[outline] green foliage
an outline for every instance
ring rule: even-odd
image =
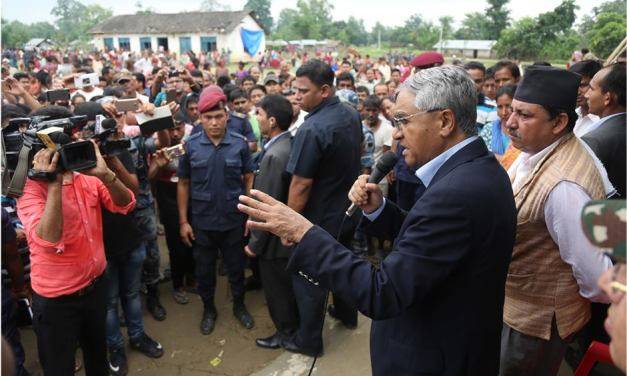
[[[439,18],[439,26],[441,31],[442,29],[442,38],[443,40],[450,39],[453,35],[454,30],[453,27],[454,18],[451,16],[443,16]]]
[[[290,40],[297,39],[321,39],[330,38],[337,39],[329,32],[332,24],[331,13],[333,7],[328,0],[298,0],[297,5],[297,10],[286,8],[281,11],[275,32],[273,34],[273,38]]]
[[[258,21],[268,30],[271,30],[273,26],[273,19],[271,13],[271,0],[248,0],[245,5],[244,8],[255,12],[258,17]]]
[[[502,31],[497,43],[494,48],[500,57],[516,58],[520,59],[533,60],[542,47],[542,45],[536,35],[537,23],[532,17],[525,17],[517,21],[509,28]]]
[[[85,41],[91,39],[91,35],[87,32],[94,26],[112,16],[112,11],[95,4],[85,5],[75,0],[57,0],[57,4],[52,10],[52,14],[57,17],[56,24],[58,31],[56,40],[63,44],[68,44],[74,40]]]
[[[475,40],[482,40],[489,39],[489,22],[484,15],[478,12],[471,13],[467,13],[464,19],[461,24],[461,27],[456,31],[454,35],[456,39]]]
[[[489,7],[486,10],[487,23],[485,26],[485,32],[488,39],[498,39],[500,32],[508,26],[509,22],[509,10],[505,7],[510,0],[488,0]]]
[[[577,7],[573,0],[564,0],[552,11],[541,14],[535,18],[526,17],[516,22],[509,28],[502,30],[495,48],[497,53],[501,57],[532,60],[539,59],[547,60],[556,58],[561,59],[568,58],[572,52],[582,42],[572,28],[575,18],[575,11]]]
[[[589,42],[589,47],[599,58],[606,59],[611,53],[625,37],[625,32],[627,24],[626,20],[625,13],[620,13],[609,12],[605,13],[601,13],[597,16],[595,21],[591,28],[586,35]]]
[[[47,22],[38,22],[31,24],[25,24],[18,21],[9,21],[2,19],[1,35],[2,41],[2,48],[22,48],[23,44],[34,38],[49,38],[54,40],[57,31],[53,25]]]

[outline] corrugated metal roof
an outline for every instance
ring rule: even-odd
[[[442,43],[441,49],[471,50],[491,50],[496,42],[495,40],[443,40]],[[435,49],[440,49],[440,43],[438,42],[432,47]]]
[[[196,33],[206,32],[210,30],[217,31],[222,34],[231,32],[250,12],[244,10],[240,11],[204,12],[190,12],[167,14],[146,14],[124,15],[114,16],[94,27],[89,32],[93,34],[165,34]]]

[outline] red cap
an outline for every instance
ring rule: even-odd
[[[206,112],[211,110],[224,108],[227,99],[222,90],[218,85],[212,85],[207,87],[201,92],[198,104],[198,109],[200,113]]]
[[[418,68],[429,67],[433,66],[436,64],[443,64],[444,60],[443,55],[435,51],[427,51],[418,55],[411,60],[411,65]]]

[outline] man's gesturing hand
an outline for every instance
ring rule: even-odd
[[[239,197],[240,203],[237,208],[250,217],[247,223],[250,229],[257,229],[270,232],[282,238],[295,243],[300,242],[305,233],[314,225],[301,215],[284,204],[276,200],[270,196],[258,190],[251,190],[251,194],[254,198],[243,195]]]
[[[368,183],[369,175],[362,175],[355,181],[348,194],[349,200],[360,208],[361,208],[364,213],[371,213],[378,209],[383,204],[383,195],[379,185],[372,183]]]

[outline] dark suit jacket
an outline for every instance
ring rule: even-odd
[[[623,113],[604,122],[595,130],[584,135],[581,139],[588,144],[605,167],[610,181],[622,198],[625,198],[626,180],[626,115]]]
[[[289,133],[286,133],[270,145],[270,147],[265,152],[260,162],[259,172],[255,178],[253,186],[254,188],[263,192],[284,203],[287,201],[291,176],[286,170],[286,168],[290,155],[292,139]],[[280,238],[264,231],[252,230],[249,245],[252,251],[266,259],[287,258],[290,253],[289,249],[281,244]]]
[[[357,306],[360,311],[373,319],[370,344],[372,368],[374,375],[498,375],[505,281],[514,241],[516,224],[516,211],[509,177],[479,138],[458,151],[442,165],[425,191],[407,214],[392,203],[387,203],[382,214],[370,225],[382,229],[396,239],[392,252],[377,268],[340,245],[319,227],[313,227],[296,247],[290,260],[289,267],[299,271],[308,279],[325,287]]]

